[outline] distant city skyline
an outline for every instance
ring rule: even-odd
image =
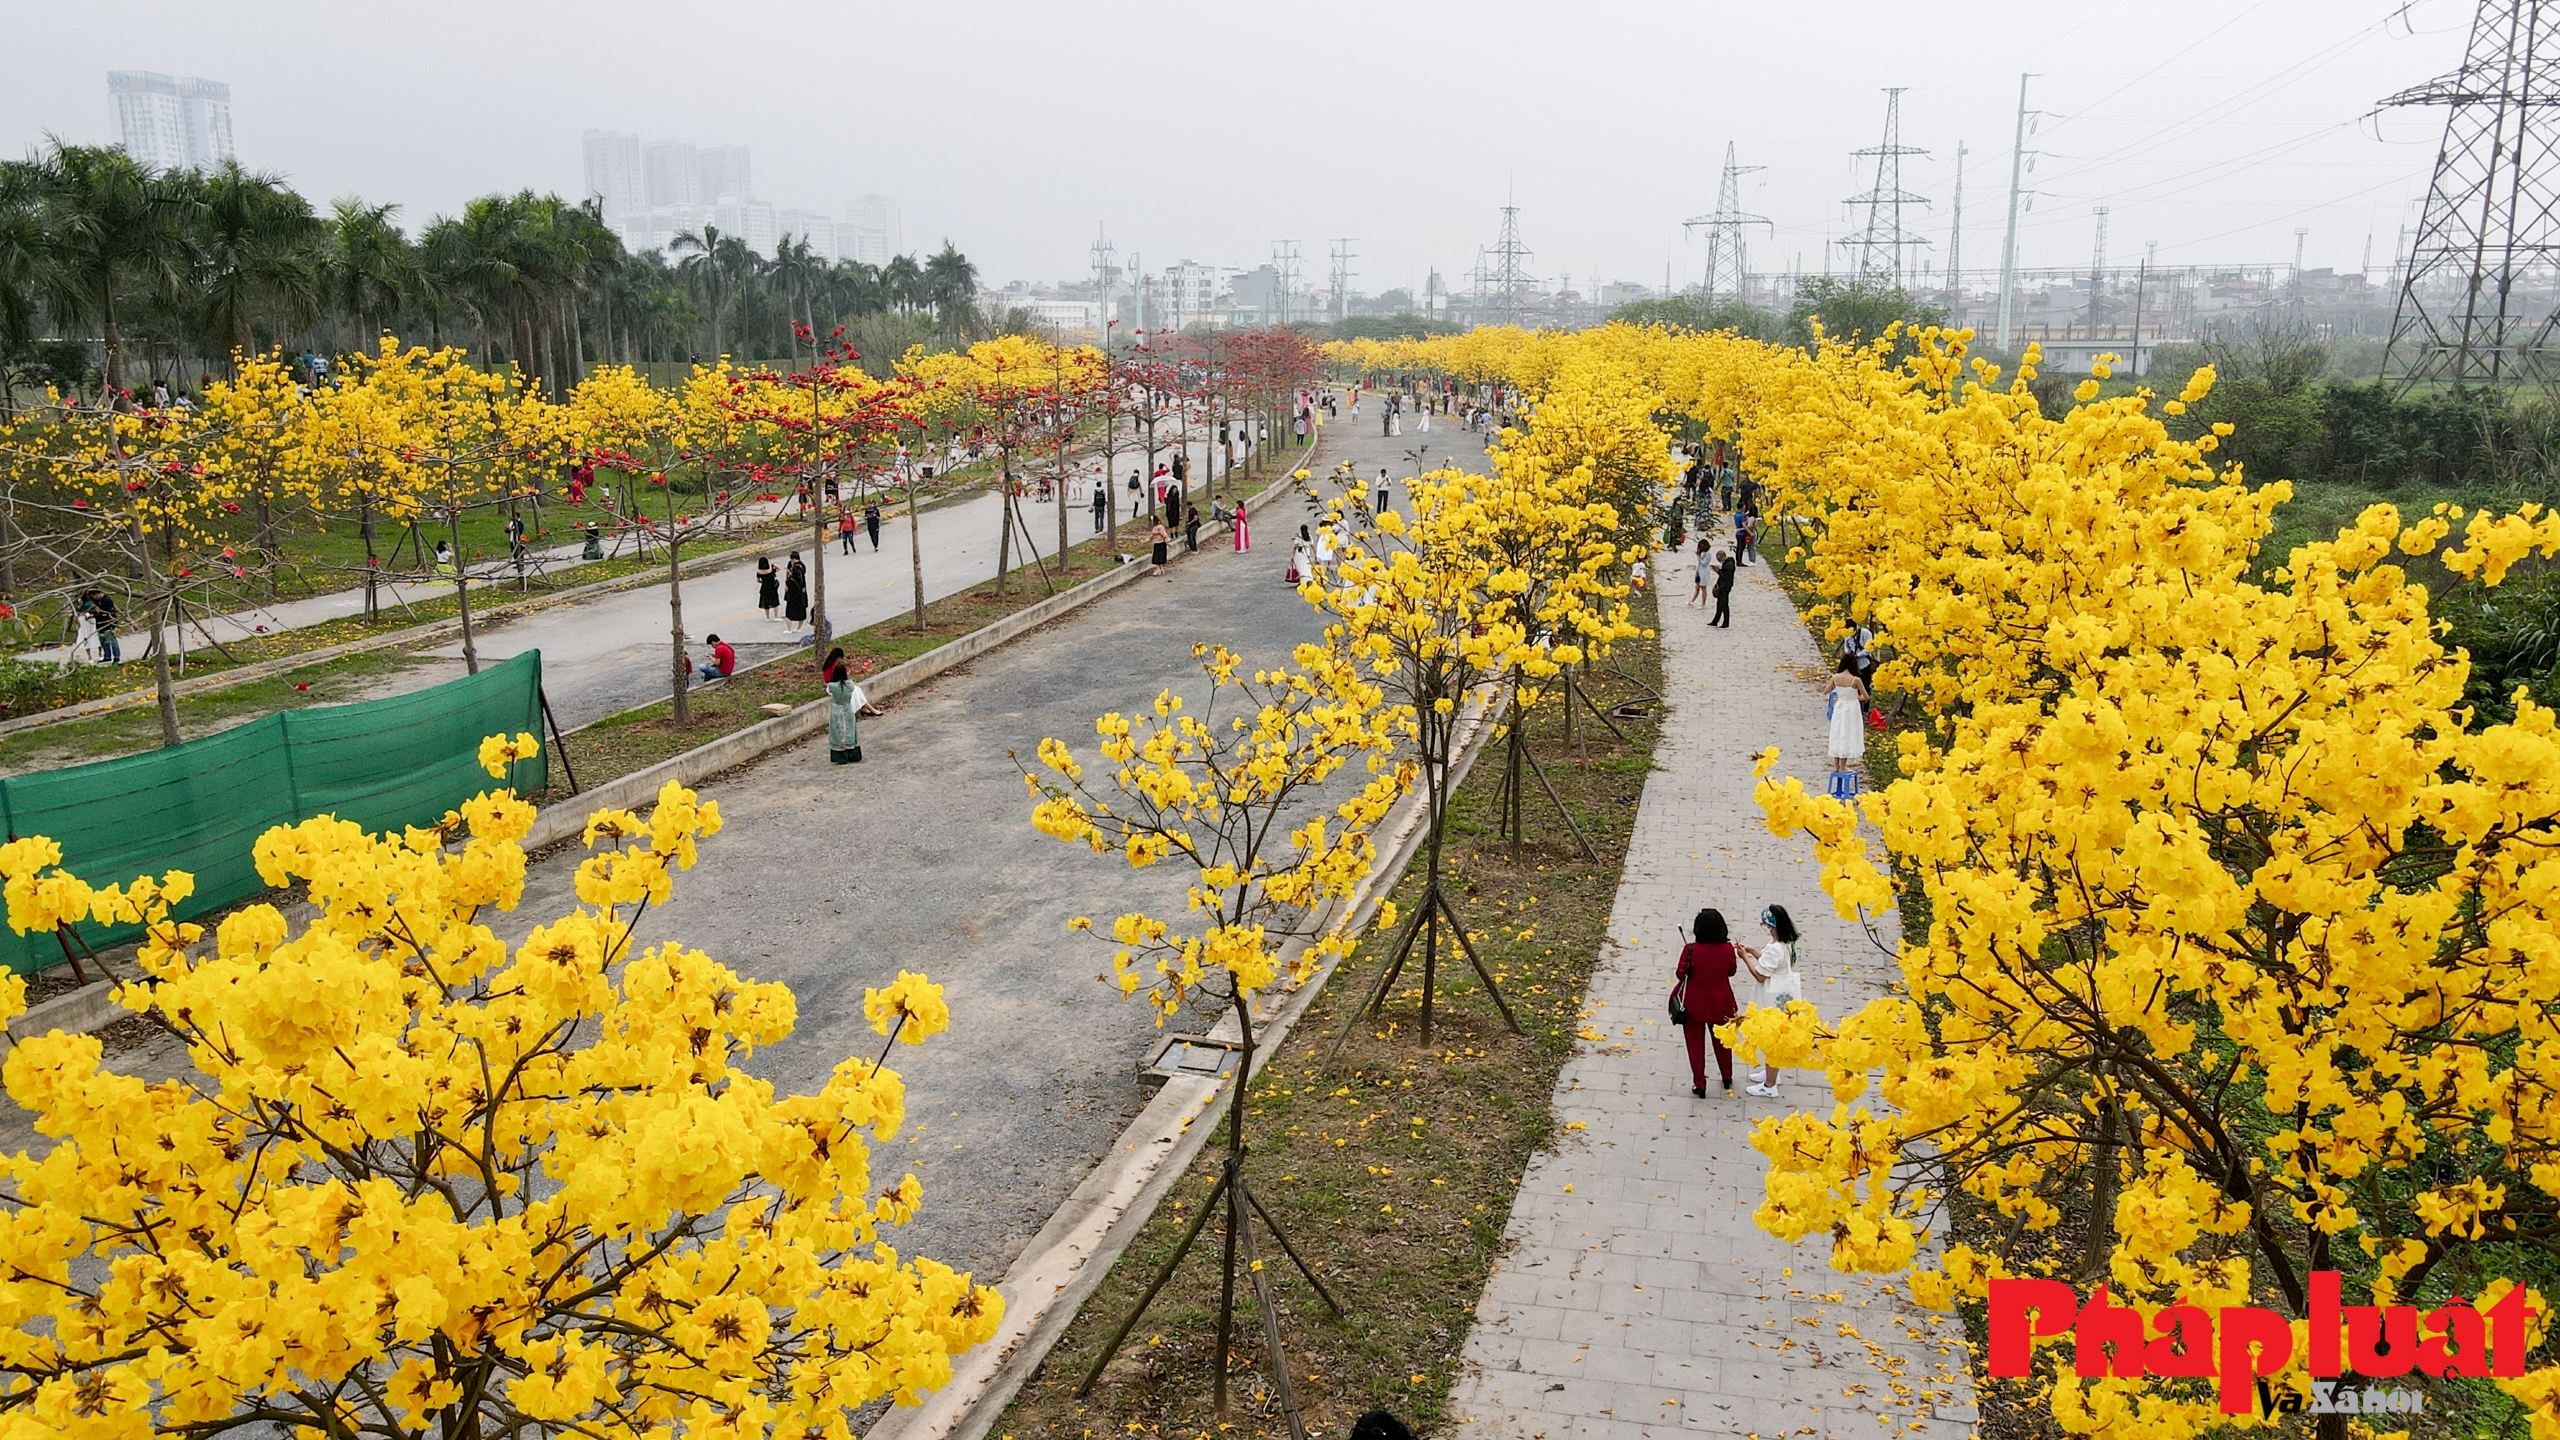
[[[604,220],[632,251],[669,251],[678,235],[698,232],[707,224],[738,238],[759,255],[771,258],[783,238],[797,239],[830,263],[847,258],[878,266],[902,251],[902,205],[875,192],[846,203],[844,219],[804,208],[778,207],[754,195],[750,150],[746,145],[704,146],[685,140],[646,140],[631,132],[589,129],[581,136],[585,195],[598,201]]]
[[[210,169],[235,157],[231,119],[231,89],[227,83],[195,77],[177,77],[150,71],[110,71],[106,74],[112,120],[121,147],[136,160],[154,169]]]

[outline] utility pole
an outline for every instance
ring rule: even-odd
[[[2138,379],[2142,372],[2142,360],[2143,308],[2149,262],[2147,256],[2138,269],[2133,328],[2133,346],[2130,358],[2132,377]]]
[[[2022,74],[2013,150],[2013,159],[1996,326],[1996,347],[2004,352],[2011,350],[2012,312],[2021,185],[2025,156],[2024,145],[2028,113],[2026,102],[2030,74]]]
[[[1947,286],[1949,306],[1949,325],[1961,330],[1963,301],[1960,272],[1961,258],[1963,184],[1965,163],[1968,152],[1966,144],[1960,140],[1956,160],[1956,171],[1947,273]]]
[[[1096,277],[1099,312],[1097,325],[1106,355],[1109,347],[1110,316],[1110,286],[1117,273],[1113,265],[1116,253],[1105,231],[1098,231],[1098,238],[1092,248],[1092,258]]]
[[[2100,204],[2092,209],[2095,220],[2095,237],[2086,323],[2088,336],[2092,341],[2097,340],[2105,262],[2107,225],[2110,208]]]
[[[1147,345],[1147,327],[1146,302],[1147,280],[1141,254],[1133,250],[1131,267],[1135,305],[1134,345],[1143,350]]]
[[[1348,281],[1352,273],[1349,262],[1356,257],[1349,247],[1354,243],[1352,237],[1334,239],[1332,247],[1331,294],[1332,319],[1338,322],[1347,317]]]

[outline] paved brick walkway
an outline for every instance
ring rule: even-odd
[[[1789,1074],[1781,1100],[1762,1099],[1719,1095],[1711,1060],[1708,1099],[1691,1098],[1682,1040],[1663,1005],[1687,920],[1708,905],[1756,942],[1760,907],[1783,902],[1802,928],[1807,997],[1831,1017],[1861,1005],[1892,978],[1889,959],[1858,926],[1838,920],[1819,889],[1808,843],[1771,837],[1750,797],[1752,754],[1774,742],[1786,752],[1781,769],[1817,786],[1826,767],[1818,650],[1764,566],[1739,571],[1731,630],[1708,629],[1705,610],[1685,608],[1692,557],[1658,555],[1670,716],[1644,793],[1605,951],[1588,992],[1585,1038],[1556,1085],[1556,1144],[1531,1159],[1508,1230],[1509,1250],[1485,1288],[1451,1405],[1457,1435],[1515,1440],[1626,1440],[1682,1434],[1828,1437],[1965,1436],[1974,1418],[1958,1328],[1876,1281],[1831,1272],[1822,1242],[1790,1248],[1753,1226],[1766,1164],[1747,1144],[1752,1124],[1784,1106],[1832,1103],[1818,1075]]]

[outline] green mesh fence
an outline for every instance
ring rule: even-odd
[[[419,692],[378,700],[284,712],[177,747],[71,768],[0,778],[0,818],[11,838],[44,834],[62,846],[64,867],[97,886],[180,869],[194,875],[195,891],[176,913],[184,920],[219,910],[265,891],[252,860],[253,842],[268,828],[330,813],[375,832],[434,821],[495,782],[477,765],[477,743],[488,734],[542,733],[539,651],[531,651],[468,676]],[[61,941],[51,933],[16,935],[0,925],[0,958],[21,974],[59,964],[65,959]],[[516,763],[507,782],[520,794],[532,794],[548,784],[548,745],[540,756]],[[137,930],[83,925],[79,934],[97,949],[129,941]]]

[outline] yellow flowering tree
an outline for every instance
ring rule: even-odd
[[[1164,861],[1188,866],[1187,918],[1163,919],[1133,910],[1112,922],[1114,976],[1123,996],[1145,993],[1161,1025],[1195,1003],[1226,1011],[1237,1027],[1238,1055],[1228,1114],[1228,1152],[1218,1183],[1147,1296],[1150,1301],[1214,1213],[1222,1213],[1230,1265],[1241,1250],[1261,1313],[1275,1386],[1294,1435],[1301,1434],[1271,1295],[1255,1251],[1248,1213],[1259,1215],[1329,1306],[1340,1309],[1252,1195],[1246,1176],[1245,1093],[1255,1060],[1256,1001],[1285,975],[1295,984],[1352,950],[1346,906],[1377,862],[1373,831],[1413,780],[1413,766],[1392,757],[1400,727],[1381,690],[1338,648],[1298,646],[1293,666],[1245,673],[1240,657],[1223,647],[1194,646],[1211,686],[1197,712],[1169,690],[1138,717],[1109,713],[1095,722],[1108,784],[1093,782],[1063,740],[1043,739],[1037,771],[1025,770],[1036,826],[1044,833],[1143,869]],[[1143,1299],[1106,1344],[1078,1391],[1089,1390],[1147,1306]],[[1216,1406],[1224,1413],[1230,1309],[1220,1315]]]
[[[875,1190],[866,1140],[900,1128],[904,1086],[881,1057],[848,1057],[818,1094],[782,1098],[741,1064],[792,1030],[789,990],[748,980],[674,939],[641,946],[635,928],[721,825],[716,806],[670,783],[648,815],[606,810],[590,817],[574,908],[509,949],[480,917],[518,903],[533,809],[505,789],[482,793],[438,826],[376,836],[330,816],[268,831],[255,847],[259,872],[313,912],[299,927],[272,904],[244,906],[213,933],[166,918],[189,884],[182,873],[92,891],[40,836],[0,846],[11,925],[25,931],[84,914],[148,927],[138,958],[148,977],[118,997],[183,1039],[199,1079],[153,1083],[101,1069],[98,1039],[55,1033],[15,1045],[0,1076],[53,1146],[13,1157],[0,1242],[0,1438],[206,1435],[254,1423],[315,1435],[845,1435],[855,1409],[883,1396],[908,1404],[948,1379],[950,1356],[990,1337],[1001,1315],[996,1294],[928,1258],[902,1259],[884,1237],[920,1204],[913,1176]],[[887,1043],[919,1043],[948,1022],[936,986],[904,974],[864,1006]],[[493,774],[534,749],[526,734],[482,745]],[[0,976],[0,1011],[23,1008],[23,982]]]
[[[233,377],[208,382],[201,410],[209,468],[231,480],[255,525],[250,559],[269,598],[274,597],[283,553],[280,530],[289,512],[307,509],[320,499],[319,457],[314,447],[314,407],[280,352],[235,358]]]

